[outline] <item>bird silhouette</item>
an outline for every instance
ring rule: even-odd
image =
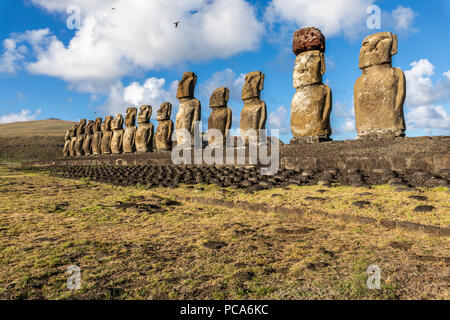
[[[175,27],[176,28],[177,28],[180,22],[178,21],[174,23]]]

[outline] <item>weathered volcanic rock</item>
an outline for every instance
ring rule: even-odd
[[[307,28],[303,28],[295,32],[293,36],[293,51],[295,55],[297,55],[303,52],[313,50],[318,50],[325,53],[325,38],[319,29],[312,27]]]

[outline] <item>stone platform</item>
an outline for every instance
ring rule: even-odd
[[[318,143],[310,143],[280,145],[280,167],[292,170],[297,169],[311,169],[315,170],[334,169],[344,170],[357,169],[361,171],[370,172],[381,170],[392,170],[400,173],[410,171],[425,171],[432,174],[447,175],[450,170],[450,137],[431,137],[361,140],[334,141]],[[158,165],[163,166],[172,164],[171,153],[167,151],[158,151],[153,153],[143,154],[127,154],[90,156],[63,158],[47,161],[28,163],[23,165],[43,166],[86,165],[90,166],[103,165],[126,165],[130,166],[143,165]],[[249,165],[247,156],[245,165]]]

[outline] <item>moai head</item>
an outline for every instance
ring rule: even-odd
[[[393,62],[391,57],[397,53],[397,46],[398,44],[397,35],[390,32],[380,32],[382,33],[377,33],[367,36],[363,41],[362,46],[360,51],[359,62],[359,68],[363,69],[371,66],[384,64]]]
[[[85,133],[86,123],[86,119],[81,119],[77,127],[77,135],[80,135]]]
[[[303,28],[296,31],[293,35],[293,51],[295,55],[297,55],[305,51],[318,50],[325,53],[325,38],[319,29],[312,27]]]
[[[76,137],[77,126],[79,125],[76,124],[74,125],[73,125],[69,131],[69,135],[71,138]]]
[[[125,126],[127,127],[131,127],[135,126],[137,113],[137,108],[129,107],[131,108],[127,108],[126,112],[125,121]]]
[[[177,93],[176,97],[178,98],[176,99],[190,98],[194,98],[194,91],[197,79],[197,77],[195,73],[191,72],[185,72],[181,80],[178,84]]]
[[[242,100],[244,100],[254,98],[259,98],[261,90],[263,90],[264,86],[264,77],[265,77],[263,73],[259,71],[253,71],[255,72],[248,73],[245,78],[245,82],[242,91]]]
[[[93,132],[94,122],[92,120],[88,120],[87,125],[86,123],[85,133],[88,134],[93,134],[94,130]]]
[[[122,115],[118,113],[112,122],[111,129],[114,130],[118,130],[123,129],[123,125],[124,119]]]
[[[99,131],[101,130],[102,122],[102,118],[96,118],[96,119],[93,125],[93,131],[94,133]]]
[[[221,88],[216,89],[212,94],[210,98],[210,108],[221,107],[226,107],[229,99],[229,95],[230,91],[229,89],[225,87],[221,87]]]
[[[326,70],[325,62],[324,53],[318,50],[313,50],[311,51],[307,51],[297,55],[294,69],[293,78],[293,83],[295,88],[299,88],[303,86],[308,85],[314,84],[322,82],[322,76]]]
[[[169,102],[164,102],[160,107],[158,111],[157,112],[157,120],[160,121],[169,120],[171,116],[172,110],[172,104]]]
[[[140,107],[140,110],[138,115],[137,122],[139,124],[144,124],[149,123],[152,113],[152,107],[148,105],[144,105]]]
[[[106,116],[104,121],[101,126],[101,131],[110,131],[112,126],[113,117],[111,116]]]

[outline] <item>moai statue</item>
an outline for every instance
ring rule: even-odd
[[[222,134],[223,139],[222,142],[224,142],[232,123],[232,113],[231,108],[227,107],[227,103],[229,99],[230,90],[226,87],[222,87],[215,90],[212,94],[210,100],[210,107],[212,110],[210,116],[208,120],[208,130],[213,129],[219,130]],[[210,144],[214,142],[215,138],[210,136],[208,139]]]
[[[140,107],[139,113],[137,118],[137,122],[139,126],[136,133],[135,146],[136,144],[136,151],[140,153],[145,153],[152,152],[153,146],[152,144],[153,140],[154,131],[154,127],[150,120],[152,113],[152,107],[148,105],[144,105]]]
[[[354,88],[354,103],[357,133],[359,138],[375,137],[376,138],[405,136],[405,125],[403,107],[406,94],[406,85],[405,76],[401,69],[397,68],[392,68],[392,55],[397,54],[397,36],[389,32],[381,32],[369,36],[364,39],[360,53],[359,62],[359,67],[362,71],[362,76],[357,79]]]
[[[172,141],[171,139],[174,127],[173,121],[170,119],[172,111],[172,104],[168,102],[164,102],[160,107],[157,113],[157,120],[159,123],[158,127],[156,130],[155,136],[156,148],[162,150],[171,150],[172,146]]]
[[[104,154],[111,154],[111,142],[113,134],[112,129],[111,131],[112,126],[113,118],[112,116],[106,116],[104,121],[102,125],[101,126],[102,137],[101,144],[101,153]]]
[[[126,153],[132,153],[136,151],[136,148],[135,143],[137,127],[135,123],[136,122],[137,112],[137,108],[127,108],[126,112],[125,121],[125,125],[126,127],[124,131],[123,140],[123,152]]]
[[[264,79],[265,77],[263,73],[259,71],[253,71],[255,72],[248,73],[245,78],[245,82],[242,91],[242,99],[244,102],[244,106],[241,113],[240,127],[241,135],[246,143],[250,138],[244,133],[252,131],[258,134],[260,129],[265,129],[265,125],[267,117],[267,111],[265,102],[260,99],[260,93],[264,86]]]
[[[117,114],[114,120],[113,120],[111,128],[113,132],[111,140],[111,150],[112,154],[121,154],[123,151],[123,140],[124,134],[123,125],[124,119],[122,115],[121,114]]]
[[[71,129],[67,130],[65,136],[65,142],[63,150],[63,157],[69,157],[70,155],[70,148],[71,140],[74,134],[73,133],[73,132],[76,127],[74,124]]]
[[[319,29],[310,27],[297,30],[293,36],[293,51],[296,56],[293,77],[293,85],[296,90],[296,92],[291,103],[291,128],[293,135],[292,143],[301,142],[313,143],[314,142],[329,141],[332,133],[330,122],[330,115],[332,107],[332,94],[330,88],[322,83],[322,77],[326,70],[324,54],[325,50],[325,38]]]
[[[76,135],[75,150],[76,156],[83,156],[84,154],[83,145],[85,132],[86,124],[86,119],[82,119],[79,123],[77,128]]]
[[[72,128],[69,133],[70,137],[69,152],[69,154],[71,157],[76,156],[75,145],[76,145],[77,135],[78,125],[80,124],[75,124]]]
[[[102,123],[102,118],[97,118],[94,123],[93,126],[93,130],[92,149],[92,153],[93,155],[97,155],[101,154],[101,149],[102,133],[101,129]]]
[[[85,131],[83,146],[84,155],[91,155],[92,153],[92,149],[93,131],[93,127],[94,123],[92,120],[88,120]]]
[[[184,129],[191,133],[191,144],[195,143],[194,142],[193,135],[194,134],[195,122],[201,121],[201,105],[200,101],[194,98],[194,91],[197,79],[196,73],[191,72],[185,72],[180,82],[178,83],[177,96],[176,96],[180,103],[179,109],[176,118],[176,127],[175,133],[180,129]],[[182,145],[183,141],[183,135],[177,135],[177,143]]]

